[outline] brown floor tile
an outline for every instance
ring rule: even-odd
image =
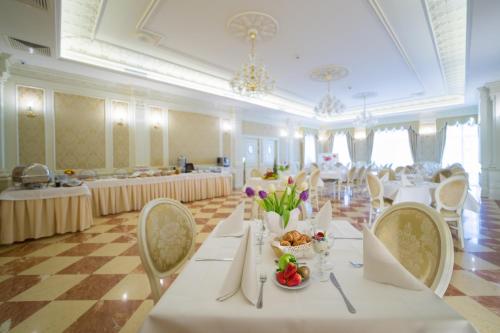
[[[132,225],[119,225],[109,230],[108,232],[116,232],[123,233],[135,231],[137,227]]]
[[[464,296],[465,294],[456,288],[452,285],[450,284],[447,289],[444,295],[445,296]]]
[[[196,225],[197,224],[205,224],[210,220],[207,218],[195,218]]]
[[[25,302],[7,302],[0,305],[0,324],[8,320],[11,320],[9,327],[11,329],[24,320],[49,303],[48,301],[27,301]]]
[[[51,244],[35,243],[29,243],[28,241],[28,243],[20,245],[9,251],[4,252],[0,254],[1,257],[22,257],[47,246]]]
[[[122,256],[138,256],[140,255],[139,252],[138,246],[139,245],[135,244],[119,255]]]
[[[498,316],[500,316],[500,296],[472,296],[472,298],[493,312]]]
[[[56,274],[91,274],[108,262],[114,258],[109,256],[89,257],[91,256],[83,258],[59,272]]]
[[[17,274],[34,266],[50,258],[48,257],[24,257],[8,262],[7,264],[0,266],[0,275],[6,275]]]
[[[135,242],[137,241],[137,237],[134,235],[130,233],[123,235],[112,241],[114,242],[111,243],[124,243]]]
[[[65,333],[77,333],[100,332],[104,333],[111,332],[118,332],[143,301],[128,300],[126,301],[115,301],[107,300],[97,302],[94,306],[85,313],[75,322],[65,330]]]
[[[1,282],[0,285],[0,302],[7,301],[15,296],[20,293],[30,288],[42,280],[39,275],[33,276],[27,275],[25,276],[14,276],[8,279]]]
[[[79,232],[64,240],[65,243],[81,243],[86,241],[100,234],[96,233],[85,233]]]
[[[127,219],[126,218],[114,217],[115,218],[111,218],[104,222],[104,223],[109,224],[120,224],[127,221]]]
[[[80,244],[74,247],[69,250],[59,254],[58,256],[87,256],[96,250],[100,248],[106,244],[104,243],[100,244],[96,243],[83,243],[85,244]]]
[[[475,273],[475,274],[488,281],[494,282],[495,283],[500,284],[500,270],[477,270],[472,272]]]
[[[215,227],[215,226],[207,224],[206,226],[205,224],[201,230],[201,232],[211,232]]]
[[[475,252],[474,255],[479,257],[482,259],[494,264],[498,266],[500,266],[500,256],[498,252]]]
[[[101,274],[97,275],[91,275],[86,278],[76,285],[57,298],[59,300],[98,300],[104,295],[122,279],[126,276],[124,275],[114,275]]]

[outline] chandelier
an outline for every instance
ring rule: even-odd
[[[364,92],[356,94],[352,97],[358,99],[363,99],[363,108],[362,112],[357,115],[355,119],[354,124],[358,127],[366,127],[364,128],[370,127],[374,125],[379,121],[373,117],[372,113],[366,110],[366,98],[376,97],[376,93],[372,92]]]
[[[244,63],[231,80],[230,84],[234,92],[244,96],[256,97],[268,94],[274,90],[275,82],[270,76],[265,67],[265,66],[257,62],[255,52],[255,44],[258,33],[258,31],[254,29],[250,29],[248,32],[248,39],[250,40],[251,46],[248,62]]]
[[[315,117],[320,120],[327,121],[334,120],[335,117],[341,114],[345,111],[345,105],[341,101],[331,94],[331,81],[337,80],[347,76],[348,70],[343,67],[333,65],[329,65],[314,70],[311,74],[311,79],[327,83],[327,93],[314,108]]]

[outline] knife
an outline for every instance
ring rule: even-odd
[[[338,290],[343,298],[349,312],[353,314],[356,313],[356,310],[347,298],[342,289],[340,285],[333,272],[331,272],[330,275],[330,279],[333,284]]]

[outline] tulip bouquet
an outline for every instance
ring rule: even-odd
[[[299,207],[300,203],[308,200],[309,195],[307,183],[296,184],[291,176],[287,180],[283,191],[279,193],[276,192],[276,187],[272,184],[270,185],[267,192],[261,189],[254,189],[250,187],[245,188],[245,192],[248,197],[256,197],[255,199],[261,208],[267,212],[274,212],[281,216],[283,220],[284,228],[287,227],[290,217],[290,212]]]

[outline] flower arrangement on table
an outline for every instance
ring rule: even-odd
[[[324,161],[327,162],[331,161],[332,160],[332,156],[328,155],[324,155],[323,158]]]
[[[64,172],[64,174],[68,176],[72,176],[75,175],[75,171],[72,169],[65,169]]]
[[[289,166],[285,161],[284,163],[278,166],[278,171],[281,172],[285,172],[289,170]]]
[[[267,180],[275,180],[279,179],[279,175],[273,171],[267,171],[262,177],[262,179]]]
[[[307,201],[309,196],[308,187],[306,182],[299,184],[295,183],[292,177],[289,177],[286,182],[282,195],[277,195],[275,186],[272,183],[269,187],[267,192],[261,189],[256,190],[248,186],[245,190],[246,195],[251,198],[259,195],[255,199],[259,206],[266,212],[273,212],[277,214],[282,218],[283,224],[283,229],[286,229],[290,220],[291,212],[299,207],[301,203]]]

